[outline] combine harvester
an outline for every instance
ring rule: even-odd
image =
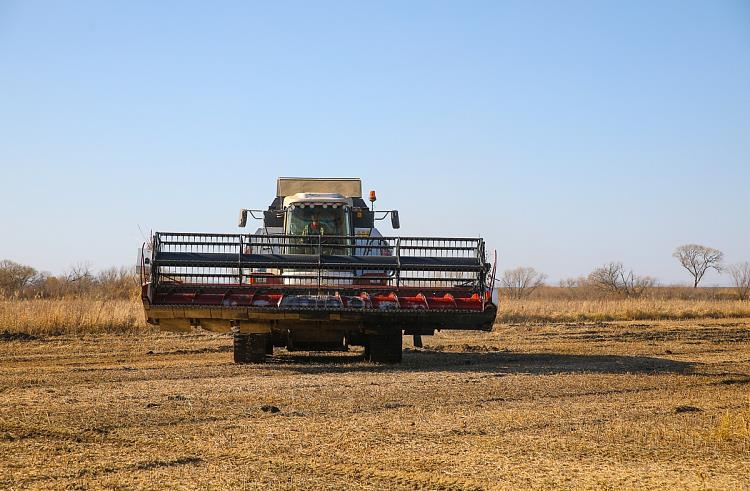
[[[350,346],[364,346],[366,360],[382,363],[399,363],[402,358],[402,334],[413,335],[416,346],[421,346],[421,337],[442,329],[491,330],[498,309],[492,299],[495,268],[486,262],[485,244],[482,238],[440,238],[382,237],[374,223],[390,216],[393,229],[399,228],[398,211],[374,211],[375,191],[370,192],[371,209],[362,198],[360,179],[278,178],[276,198],[267,210],[241,210],[239,226],[245,227],[248,215],[264,222],[255,234],[156,233],[141,251],[142,298],[147,322],[165,330],[188,331],[197,327],[216,332],[234,332],[234,361],[240,363],[262,363],[275,347],[311,351],[345,351]]]

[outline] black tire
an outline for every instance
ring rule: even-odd
[[[413,337],[413,344],[415,348],[423,348],[423,344],[421,335],[419,334],[414,334]]]
[[[233,337],[233,358],[235,363],[244,363],[245,359],[248,341],[248,334],[235,333]]]
[[[264,334],[256,334],[234,333],[234,363],[264,363],[266,355],[268,335]]]
[[[402,336],[400,331],[383,335],[371,335],[369,338],[369,360],[375,363],[392,364],[402,363]]]
[[[371,353],[370,344],[369,340],[366,340],[364,344],[364,360],[367,361],[371,361]]]

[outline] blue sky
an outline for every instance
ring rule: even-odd
[[[239,207],[265,208],[272,201],[277,176],[361,176],[365,188],[378,190],[378,207],[400,210],[403,235],[481,236],[499,253],[499,270],[529,265],[547,274],[551,281],[582,275],[612,260],[666,283],[688,282],[689,276],[670,255],[677,245],[694,242],[724,250],[728,263],[750,260],[750,219],[750,4],[742,1],[430,2],[47,2],[0,0],[0,208],[0,256],[57,274],[85,261],[95,269],[131,264],[148,230],[235,232]],[[703,284],[723,284],[729,280],[711,273]]]

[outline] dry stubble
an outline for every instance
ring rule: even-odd
[[[162,334],[73,336],[0,343],[0,453],[0,488],[69,488],[402,489],[508,489],[522,487],[747,489],[750,448],[747,423],[750,415],[750,330],[747,320],[688,322],[544,325],[498,325],[493,333],[443,333],[426,339],[426,350],[406,350],[403,366],[387,367],[364,363],[356,352],[330,356],[291,354],[279,350],[269,365],[232,365],[229,338],[207,334],[180,336]]]

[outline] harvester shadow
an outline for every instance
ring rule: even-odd
[[[548,374],[571,373],[631,374],[692,374],[695,368],[695,363],[645,356],[599,355],[584,355],[549,353],[495,352],[452,352],[425,350],[407,350],[403,354],[403,363],[396,365],[385,365],[366,362],[361,353],[349,353],[332,356],[314,354],[284,355],[273,358],[271,364],[301,373],[337,373],[398,371],[415,372],[483,372],[500,375],[507,374]]]

